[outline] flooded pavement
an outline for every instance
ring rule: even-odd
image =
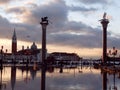
[[[46,72],[46,90],[120,90],[120,75],[119,73],[115,74],[116,73],[111,74],[106,72],[104,72],[99,69],[95,69],[92,67],[86,67],[80,68],[82,67],[79,67],[75,68],[69,68],[63,69],[63,73],[62,71],[61,73],[59,68],[49,68]],[[35,70],[31,66],[30,68],[20,67],[5,67],[1,70],[0,75],[0,90],[41,90],[41,69]]]

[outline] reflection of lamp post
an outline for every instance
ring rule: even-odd
[[[2,76],[2,72],[3,68],[0,68],[1,73],[0,82],[0,90],[2,90],[2,88],[6,89],[6,83],[3,83]]]
[[[7,51],[7,48],[5,53],[4,56],[5,61],[7,61],[6,58],[8,49]]]
[[[41,79],[41,90],[45,90],[45,79],[46,65],[45,61],[46,57],[46,28],[48,24],[49,24],[47,19],[49,19],[47,17],[43,17],[42,19],[41,17],[41,22],[40,23],[42,27],[42,66]]]
[[[1,68],[2,70],[3,62],[3,46],[1,46],[1,52],[0,50],[1,58]]]
[[[117,87],[115,85],[115,73],[114,71],[113,78],[113,84],[114,82],[113,90],[117,90]]]
[[[103,28],[103,53],[102,62],[103,64],[106,63],[107,53],[107,26],[109,22],[108,18],[107,20],[106,17],[106,13],[104,13],[103,17],[104,18],[100,20]]]

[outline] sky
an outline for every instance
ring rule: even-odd
[[[49,53],[54,52],[63,52],[76,53],[80,56],[84,58],[101,58],[102,52],[102,25],[101,25],[99,20],[103,18],[103,15],[105,11],[107,14],[107,19],[109,19],[109,21],[107,33],[107,42],[108,50],[113,48],[111,47],[115,46],[118,50],[118,54],[119,56],[120,42],[120,33],[119,28],[120,20],[119,15],[120,17],[120,11],[119,13],[120,5],[119,0],[0,0],[0,43],[1,47],[3,44],[4,48],[4,49],[8,49],[9,52],[11,52],[11,40],[14,29],[15,28],[17,36],[18,44],[18,50],[20,50],[24,44],[25,47],[30,46],[31,46],[34,40],[40,49],[41,47],[42,33],[42,29],[40,24],[41,18],[42,17],[47,16],[49,20],[49,24],[47,27],[47,49]]]

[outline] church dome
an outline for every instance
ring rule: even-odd
[[[31,47],[32,50],[36,50],[37,48],[36,44],[35,43],[34,41]]]

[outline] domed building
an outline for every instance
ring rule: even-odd
[[[25,50],[23,45],[22,48],[22,50],[20,50],[16,53],[23,56],[28,56],[26,57],[33,61],[41,61],[40,58],[41,60],[40,56],[41,58],[41,49],[38,49],[36,44],[35,43],[34,41],[33,44],[32,43],[31,48],[27,47]]]
[[[36,44],[35,43],[34,41],[33,44],[32,43],[31,48],[28,47],[28,45],[26,49],[25,50],[23,45],[22,47],[22,50],[20,50],[17,52],[18,54],[31,55],[35,55],[39,53],[40,53],[41,49],[38,49]]]
[[[37,50],[37,46],[34,41],[33,44],[31,46],[31,50]]]

